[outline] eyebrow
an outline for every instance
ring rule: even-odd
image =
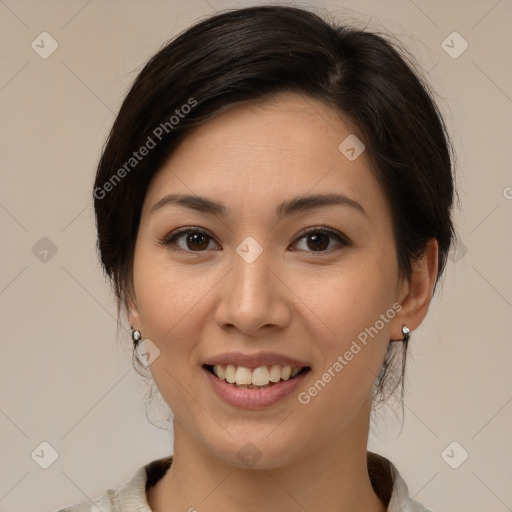
[[[304,196],[300,196],[284,202],[277,206],[276,211],[276,215],[279,219],[299,213],[326,206],[339,205],[351,208],[366,216],[368,215],[361,204],[343,194],[327,193]],[[152,206],[150,212],[153,212],[167,206],[179,206],[210,214],[226,216],[227,210],[224,204],[201,196],[184,194],[168,194]]]

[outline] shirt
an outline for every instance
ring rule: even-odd
[[[94,502],[86,501],[61,509],[56,512],[153,512],[147,503],[146,491],[162,478],[172,463],[172,456],[155,460],[139,468],[131,480],[117,490],[107,489]],[[431,510],[414,500],[409,495],[408,488],[395,466],[387,459],[375,453],[368,452],[368,471],[373,488],[381,500],[387,505],[387,512],[432,512]]]

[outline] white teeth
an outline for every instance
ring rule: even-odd
[[[227,365],[225,371],[225,378],[228,383],[235,383],[235,379],[236,369],[233,365]],[[218,366],[220,365],[215,365]]]
[[[291,368],[290,366],[286,366],[282,368],[281,373],[281,379],[286,380],[287,380],[290,378],[291,372]]]
[[[245,367],[239,366],[236,371],[235,378],[236,383],[239,385],[245,384],[248,385],[252,383],[251,378],[251,371],[250,369]]]
[[[246,387],[252,385],[266,387],[271,383],[275,383],[281,380],[287,380],[291,377],[295,377],[300,372],[302,368],[292,368],[288,365],[282,367],[279,365],[273,365],[269,367],[263,366],[258,367],[251,371],[248,367],[229,365],[213,365],[213,373],[221,380],[225,380],[229,383],[242,387]]]
[[[218,378],[222,380],[225,380],[225,369],[223,366],[219,365],[215,365],[213,368],[213,370]]]
[[[251,383],[255,385],[261,386],[269,384],[269,374],[268,370],[266,366],[262,366],[257,368],[253,370],[251,377]]]
[[[273,382],[278,382],[281,378],[281,367],[278,365],[272,365],[271,369],[270,370],[270,381]]]
[[[300,371],[302,369],[298,368],[293,368],[291,371],[291,376],[292,378],[296,376]]]

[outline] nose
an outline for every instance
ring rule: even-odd
[[[291,291],[279,277],[279,270],[269,257],[268,251],[263,251],[254,261],[249,262],[235,253],[233,268],[223,280],[223,285],[218,291],[220,295],[220,301],[215,315],[217,324],[223,328],[236,329],[247,335],[255,335],[261,330],[283,329],[290,321],[291,316],[290,299]]]

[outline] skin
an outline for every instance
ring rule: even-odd
[[[367,472],[366,459],[372,389],[381,367],[389,340],[402,340],[401,326],[405,324],[414,331],[426,315],[436,276],[438,244],[432,239],[423,256],[414,263],[411,280],[403,279],[398,268],[389,204],[372,172],[366,152],[351,162],[338,149],[339,143],[356,130],[332,108],[316,100],[293,94],[281,94],[235,107],[199,127],[188,136],[154,177],[145,197],[134,257],[133,290],[127,300],[130,324],[159,347],[160,355],[150,366],[157,387],[174,414],[174,461],[170,471],[146,494],[153,512],[185,511],[194,508],[201,511],[322,511],[358,510],[382,512],[387,509],[373,491]],[[396,302],[402,309],[306,406],[298,401],[296,392],[274,405],[257,411],[233,407],[220,399],[202,375],[202,365],[209,356],[228,351],[274,351],[304,360],[312,369],[297,392],[307,391],[366,328],[373,325]],[[325,206],[278,219],[275,206],[300,195],[340,192],[362,206],[365,213],[346,205]],[[224,203],[228,212],[224,217],[170,204],[151,211],[152,206],[169,193],[195,194]],[[322,231],[324,225],[350,239],[347,245],[330,235],[319,252],[304,231],[308,227]],[[248,236],[252,236],[264,250],[250,265],[236,253],[236,247]],[[161,242],[180,227],[198,227],[211,237],[187,244],[187,233],[167,246]],[[256,465],[248,469],[236,455],[250,441],[262,455]]]

